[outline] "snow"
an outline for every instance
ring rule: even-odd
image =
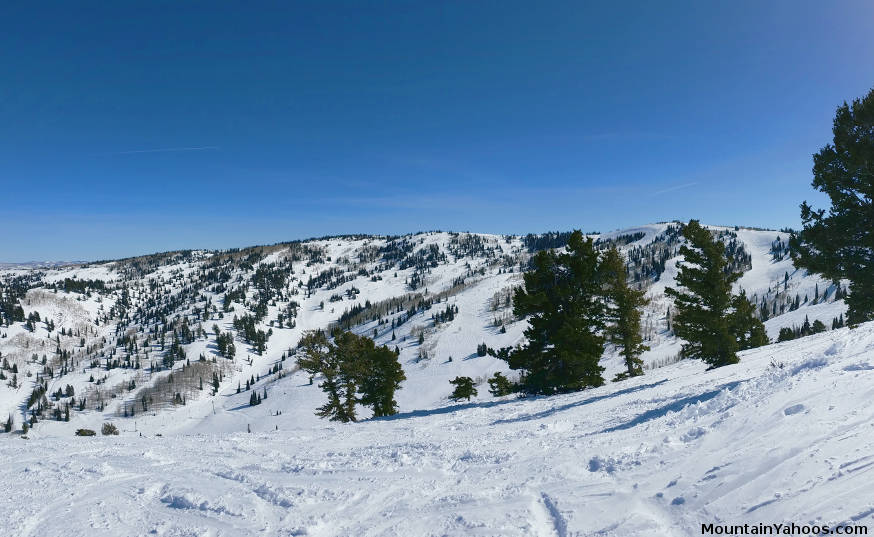
[[[740,364],[709,371],[699,362],[685,361],[648,372],[646,376],[575,394],[527,399],[506,398],[438,406],[348,425],[302,419],[310,410],[300,374],[287,377],[275,385],[265,406],[232,410],[232,397],[210,418],[161,437],[147,431],[141,437],[124,421],[121,436],[84,438],[31,435],[31,439],[0,442],[0,482],[5,496],[0,511],[10,535],[620,535],[700,535],[700,523],[784,522],[819,524],[874,523],[874,408],[867,404],[874,395],[874,323],[853,330],[843,329],[742,353]],[[264,415],[265,407],[283,412],[274,418]],[[255,424],[252,434],[245,433],[244,422]]]
[[[332,238],[310,242],[325,249],[323,263],[296,262],[286,290],[300,305],[295,328],[275,327],[262,356],[237,338],[237,353],[216,397],[199,391],[182,406],[120,419],[118,411],[127,394],[108,401],[106,409],[76,412],[69,423],[44,419],[26,435],[0,435],[0,515],[10,535],[655,535],[700,535],[700,523],[784,522],[810,523],[871,522],[874,511],[870,469],[874,467],[871,398],[874,392],[874,325],[837,330],[744,352],[740,364],[707,372],[701,362],[678,360],[682,343],[667,328],[665,287],[673,286],[679,256],[667,261],[663,275],[647,289],[652,302],[644,311],[646,376],[579,393],[545,398],[491,397],[485,379],[498,371],[513,377],[505,362],[474,353],[481,342],[495,349],[520,343],[527,322],[509,319],[502,332],[493,322],[513,309],[491,304],[492,297],[521,284],[521,274],[479,256],[456,257],[447,251],[453,234],[434,232],[403,237],[419,250],[436,244],[449,260],[427,271],[425,285],[413,291],[404,283],[415,270],[383,267],[376,282],[365,276],[306,296],[302,284],[328,267],[355,273],[341,258],[356,261],[362,248],[384,246],[387,238]],[[465,285],[393,331],[390,324],[365,323],[354,329],[398,350],[407,378],[396,395],[401,414],[380,420],[359,408],[359,423],[337,424],[318,419],[313,412],[325,395],[287,360],[282,380],[266,373],[307,329],[325,328],[351,306],[416,293],[431,297],[451,288],[457,277],[466,277]],[[53,353],[57,337],[65,348],[81,353],[80,336],[57,336],[61,329],[82,331],[86,347],[115,349],[117,320],[104,318],[119,298],[118,290],[91,296],[38,289],[30,289],[21,306],[57,323],[51,334],[42,322],[30,333],[21,322],[0,331],[0,352],[20,367],[18,389],[0,384],[0,418],[12,413],[20,425],[22,407],[43,366],[31,356]],[[765,324],[772,341],[781,328],[819,319],[827,326],[847,309],[842,301],[812,299],[818,285],[821,296],[832,283],[793,267],[790,259],[771,260],[771,242],[786,233],[739,228],[735,233],[752,257],[752,266],[737,283],[751,298],[809,296],[798,308],[768,319]],[[126,281],[121,263],[0,270],[0,278],[36,274],[48,283],[71,277],[127,284],[133,303],[145,300],[152,281],[178,294],[212,252],[198,252],[183,262],[170,261],[137,279]],[[140,388],[168,374],[117,368],[100,372],[112,387],[136,377]],[[448,381],[457,376],[474,377],[479,393],[470,402],[450,403]],[[50,393],[70,383],[78,395],[91,386],[89,372],[79,368],[49,382]],[[640,232],[645,236],[622,249],[650,244],[669,224],[654,224],[602,234],[602,239]],[[479,238],[505,255],[522,251],[521,238],[479,234]],[[84,427],[96,430],[107,420],[119,425],[120,437],[74,437],[73,430]],[[211,336],[185,346],[189,357],[212,356],[217,349]],[[235,302],[233,312],[202,322],[208,332],[215,323],[225,333],[245,306]],[[260,406],[248,406],[250,392],[235,390],[252,376],[261,376],[254,389],[269,396]],[[621,360],[610,347],[602,360],[607,380],[623,369]],[[436,326],[431,316],[449,305],[459,308],[454,320]],[[258,264],[281,262],[287,250],[277,245]],[[354,287],[361,292],[355,299],[328,300]],[[274,319],[287,302],[269,305],[267,319]],[[206,289],[201,294],[221,307],[222,295]],[[236,270],[232,282],[245,281],[251,274]],[[421,346],[413,331],[422,328],[425,336]]]
[[[613,231],[594,236],[593,237],[605,240],[612,239],[624,235],[632,235],[638,233],[644,233],[643,237],[635,241],[628,244],[627,246],[638,246],[650,243],[660,234],[668,228],[668,224],[663,223],[661,224],[652,224]]]
[[[67,268],[63,270],[50,271],[43,280],[50,283],[55,282],[62,282],[66,278],[82,280],[101,280],[108,282],[118,280],[120,277],[109,264],[102,264],[82,267],[76,266]]]

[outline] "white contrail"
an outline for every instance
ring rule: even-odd
[[[200,147],[188,147],[166,148],[134,150],[107,153],[103,153],[107,155],[116,155],[133,154],[148,153],[171,152],[199,151],[204,150],[216,150],[220,148],[216,146],[202,146]]]
[[[686,188],[697,185],[697,182],[692,182],[670,187],[654,192],[654,195],[658,195]]]

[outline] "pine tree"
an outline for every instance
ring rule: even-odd
[[[316,415],[334,421],[348,422],[356,419],[354,406],[356,389],[349,367],[334,345],[330,343],[322,331],[314,331],[304,335],[299,346],[303,354],[298,359],[299,367],[311,375],[311,380],[319,373],[322,377],[322,382],[318,385],[328,397],[328,401],[316,410]]]
[[[607,310],[608,323],[605,330],[608,340],[618,348],[625,362],[626,371],[617,375],[614,380],[643,375],[641,354],[650,348],[643,344],[641,332],[641,308],[649,303],[644,291],[631,288],[628,284],[626,266],[621,254],[615,246],[605,253],[601,268],[606,286]]]
[[[298,345],[301,353],[297,361],[299,368],[309,374],[310,378],[310,384],[312,384],[314,376],[322,371],[324,367],[328,352],[330,351],[330,345],[325,335],[321,330],[307,332],[303,335]]]
[[[341,421],[345,422],[354,420],[354,416],[349,416],[345,411],[341,401],[337,370],[336,365],[333,360],[326,360],[325,364],[325,368],[322,372],[323,376],[323,381],[318,386],[325,392],[328,397],[328,401],[316,410],[316,415],[323,418],[327,417],[332,421]]]
[[[809,321],[808,317],[806,314],[804,322],[801,328],[801,334],[802,336],[806,336],[811,334],[811,325]]]
[[[473,378],[460,376],[448,382],[456,387],[450,396],[452,400],[457,401],[463,399],[467,399],[468,401],[478,393],[474,385]]]
[[[769,343],[769,341],[764,324],[755,315],[755,308],[748,300],[745,292],[741,290],[741,293],[732,297],[731,303],[733,310],[729,315],[730,328],[737,342],[738,350],[743,350],[760,347]]]
[[[516,389],[513,383],[505,376],[501,372],[496,372],[492,377],[488,379],[489,391],[493,396],[498,397],[507,395],[513,393]]]
[[[524,288],[517,289],[514,296],[514,314],[521,317],[529,316],[529,326],[525,331],[527,343],[510,353],[507,360],[512,369],[521,370],[520,387],[523,392],[535,394],[550,394],[574,391],[603,384],[603,368],[598,364],[604,349],[605,338],[602,334],[604,313],[603,294],[599,271],[599,257],[592,240],[584,238],[578,229],[569,236],[566,254],[540,250],[533,259],[534,269],[524,275]]]
[[[874,253],[874,184],[874,88],[864,97],[838,107],[833,124],[833,143],[825,146],[814,157],[812,186],[829,196],[831,204],[827,214],[824,209],[815,210],[805,202],[800,205],[803,230],[790,236],[790,251],[795,265],[823,275],[835,281],[844,278],[850,280],[849,293],[845,298],[848,309],[847,322],[852,325],[874,319]]]
[[[729,317],[732,284],[741,274],[730,272],[723,243],[715,239],[708,229],[701,226],[697,220],[692,220],[683,228],[683,235],[688,242],[680,247],[680,254],[684,256],[685,263],[678,263],[677,283],[686,291],[668,288],[665,293],[674,299],[676,314],[674,320],[674,332],[687,342],[682,346],[685,356],[701,359],[714,368],[739,362],[736,353],[738,345],[732,332]]]
[[[347,422],[356,420],[356,403],[372,407],[374,417],[388,416],[397,413],[397,403],[394,399],[394,393],[406,377],[398,360],[398,350],[393,351],[384,346],[378,348],[372,339],[349,332],[336,333],[333,344],[319,331],[303,336],[301,348],[303,352],[298,361],[301,368],[314,376],[319,373],[324,380],[319,385],[328,397],[328,401],[317,409],[317,415],[336,421]]]
[[[357,390],[360,395],[356,402],[372,408],[374,417],[380,417],[392,415],[397,413],[397,403],[394,399],[394,393],[406,378],[402,367],[398,359],[398,354],[384,346],[377,347],[372,339],[347,332],[340,337],[334,339],[339,350],[344,345],[352,348],[348,350],[343,350],[352,372]]]

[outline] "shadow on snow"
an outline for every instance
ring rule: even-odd
[[[630,387],[606,394],[594,396],[586,399],[554,407],[540,412],[507,419],[500,419],[492,422],[492,425],[521,422],[542,419],[567,410],[599,401],[659,386],[668,380],[664,379],[657,382]]]
[[[625,423],[604,429],[597,434],[606,433],[628,429],[647,422],[664,416],[671,412],[676,412],[681,410],[688,405],[707,401],[715,397],[724,390],[732,390],[742,383],[742,381],[735,381],[719,385],[714,389],[703,393],[682,398],[660,407],[645,412]]]
[[[385,417],[373,418],[371,420],[391,420],[406,419],[442,415],[473,408],[490,408],[501,405],[527,400],[543,399],[548,396],[530,396],[519,398],[512,398],[492,401],[463,403],[433,409],[409,411]],[[545,418],[559,412],[598,401],[659,386],[668,380],[664,379],[659,381],[627,388],[606,394],[592,397],[532,414],[527,414],[516,418],[497,420],[491,423],[494,425],[534,420]]]

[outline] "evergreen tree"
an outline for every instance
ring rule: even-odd
[[[314,376],[322,371],[330,349],[330,345],[324,333],[319,330],[304,333],[298,345],[301,354],[297,361],[299,368],[310,375],[310,384],[312,384]]]
[[[496,372],[492,377],[488,379],[489,391],[493,396],[498,397],[507,395],[512,393],[516,390],[514,384],[505,376],[501,372]]]
[[[811,325],[809,321],[807,314],[805,317],[804,323],[802,324],[801,331],[801,336],[806,336],[811,334]]]
[[[641,308],[650,302],[645,296],[645,291],[633,289],[629,286],[625,262],[615,245],[605,254],[602,264],[602,271],[606,287],[608,325],[605,330],[608,340],[618,348],[625,362],[626,371],[617,375],[614,380],[643,375],[642,362],[640,355],[650,348],[643,344],[641,332]]]
[[[311,332],[302,339],[302,355],[298,360],[299,366],[313,376],[320,374],[324,380],[319,385],[328,397],[328,401],[317,409],[317,415],[336,421],[347,422],[356,420],[356,404],[360,403],[373,409],[374,417],[388,416],[397,413],[397,404],[393,396],[402,381],[406,378],[398,359],[398,352],[383,346],[378,348],[372,339],[349,332],[337,333],[332,344],[321,332]]]
[[[460,376],[448,382],[456,387],[450,396],[450,398],[456,401],[463,399],[467,399],[468,401],[478,393],[474,385],[473,378]]]
[[[779,332],[777,341],[782,342],[789,341],[795,339],[795,334],[793,330],[787,327],[782,327]]]
[[[738,350],[743,350],[760,347],[769,343],[769,341],[764,324],[755,315],[755,308],[748,300],[745,292],[741,290],[741,293],[732,297],[731,303],[733,310],[729,318],[731,330],[737,342]]]
[[[339,421],[343,422],[356,421],[356,394],[358,390],[359,366],[356,361],[361,355],[360,351],[363,343],[355,334],[347,332],[336,335],[334,344],[329,347],[327,362],[327,373],[323,371],[326,378],[330,376],[332,385],[329,384],[329,405],[320,409],[320,417],[328,417],[333,421]],[[336,396],[332,395],[331,391],[336,392]]]
[[[852,325],[874,319],[874,236],[874,165],[874,88],[864,97],[838,107],[833,124],[833,143],[825,146],[814,157],[812,186],[829,196],[831,204],[827,214],[824,209],[815,210],[804,201],[801,206],[802,231],[790,236],[790,251],[795,265],[826,276],[835,281],[844,278],[850,280],[849,293],[845,298],[848,308],[847,322]]]
[[[357,401],[361,404],[372,408],[374,417],[380,417],[392,415],[397,413],[397,403],[394,399],[394,393],[406,378],[402,367],[398,360],[398,354],[384,346],[377,347],[372,339],[356,336],[350,332],[345,334],[338,343],[338,348],[346,341],[350,341],[354,348],[355,355],[351,366],[354,370],[355,383],[360,396]]]
[[[324,361],[322,370],[323,380],[318,386],[325,392],[328,397],[328,401],[316,410],[316,415],[323,418],[327,417],[332,421],[339,421],[343,422],[354,421],[355,417],[353,412],[351,416],[347,411],[349,405],[344,405],[341,399],[340,390],[342,383],[338,362],[333,355],[329,355]]]
[[[683,235],[688,242],[680,247],[680,254],[684,256],[685,263],[678,263],[677,283],[686,290],[666,288],[666,294],[674,299],[676,311],[674,322],[674,332],[687,342],[682,346],[685,356],[701,359],[714,368],[739,362],[736,353],[738,346],[732,331],[729,316],[732,283],[740,277],[740,273],[731,273],[726,257],[723,243],[715,239],[708,229],[701,226],[697,220],[692,220],[683,228]]]
[[[529,316],[529,326],[525,332],[527,343],[511,352],[506,360],[512,369],[521,370],[520,387],[523,392],[535,394],[549,394],[574,391],[603,384],[603,368],[598,364],[604,349],[605,338],[602,334],[604,313],[603,292],[599,272],[599,256],[591,239],[585,239],[580,231],[574,231],[568,239],[567,252],[539,251],[532,260],[534,269],[524,274],[524,288],[517,289],[514,296],[514,314],[521,317]]]

